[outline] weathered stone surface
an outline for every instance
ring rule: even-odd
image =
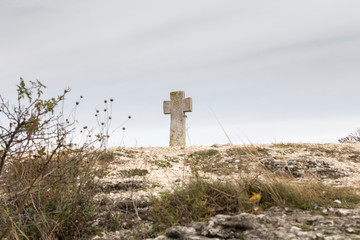
[[[138,180],[137,181],[133,180],[120,180],[122,181],[112,182],[106,182],[102,181],[101,184],[100,189],[104,192],[110,192],[116,190],[128,190],[145,188],[147,184],[142,181]]]
[[[186,139],[185,116],[184,112],[192,112],[192,98],[185,98],[185,92],[181,91],[180,91],[170,93],[171,101],[164,101],[163,108],[165,114],[171,114],[170,138],[170,146],[186,146]]]
[[[290,159],[285,161],[276,159],[271,157],[267,157],[260,160],[264,165],[265,167],[274,172],[279,172],[287,174],[290,174],[295,177],[301,177],[307,174],[330,178],[338,178],[343,177],[349,175],[349,173],[341,169],[337,169],[328,162],[324,160],[320,159],[314,159],[310,158],[306,159]]]
[[[153,240],[198,239],[242,239],[246,240],[265,239],[270,240],[281,239],[285,240],[290,239],[299,239],[303,240],[318,239],[360,239],[360,210],[338,209],[339,210],[347,210],[348,216],[339,216],[334,213],[328,215],[326,220],[323,215],[313,215],[309,212],[300,210],[291,210],[282,208],[274,207],[258,215],[243,213],[235,216],[221,215],[212,216],[208,221],[199,223],[192,223],[188,226],[178,226],[169,228],[164,235],[156,238]]]

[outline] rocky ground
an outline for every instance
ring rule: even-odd
[[[317,178],[326,184],[336,186],[359,186],[360,178],[360,144],[355,143],[339,144],[281,144],[246,146],[220,145],[188,147],[184,149],[173,147],[127,148],[117,148],[111,149],[115,156],[113,160],[100,166],[105,172],[104,176],[98,179],[99,189],[96,199],[99,203],[99,213],[92,226],[104,228],[103,232],[92,239],[155,239],[159,240],[182,239],[311,239],[360,239],[360,208],[348,209],[342,208],[340,200],[337,208],[321,208],[310,211],[286,208],[274,207],[257,214],[243,213],[234,213],[234,215],[216,215],[205,222],[193,223],[188,226],[173,226],[157,237],[152,235],[154,223],[148,213],[152,198],[158,197],[161,192],[170,191],[185,184],[191,175],[190,165],[195,166],[203,178],[224,181],[232,181],[248,175],[258,174],[261,179],[261,167],[275,173],[289,173],[293,176],[295,181],[304,181],[308,178]]]

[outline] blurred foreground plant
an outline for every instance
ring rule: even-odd
[[[98,133],[92,137],[91,130],[83,126],[81,141],[76,143],[74,139],[75,119],[64,118],[63,108],[58,110],[59,105],[64,103],[65,96],[70,90],[66,89],[59,96],[48,99],[43,98],[44,85],[38,81],[31,81],[29,86],[21,79],[17,88],[18,96],[16,105],[11,106],[0,94],[0,239],[77,239],[95,230],[88,224],[93,217],[96,204],[92,199],[95,193],[94,178],[96,172],[94,165],[102,152],[91,150],[95,145],[101,147],[107,142],[108,134]],[[72,114],[80,103],[76,102]]]

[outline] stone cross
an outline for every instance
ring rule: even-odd
[[[164,101],[163,108],[164,114],[171,114],[170,137],[170,146],[186,146],[185,116],[186,118],[185,112],[192,112],[192,98],[185,98],[185,91],[177,91],[175,92],[171,92],[170,95],[171,101]]]

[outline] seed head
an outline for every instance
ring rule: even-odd
[[[127,128],[123,127],[122,130],[125,130]]]
[[[112,103],[114,101],[112,97],[110,100]]]
[[[104,100],[104,103],[107,103],[107,100]]]
[[[79,102],[77,100],[76,105],[79,105]]]
[[[129,114],[128,119],[131,119],[131,116]]]

